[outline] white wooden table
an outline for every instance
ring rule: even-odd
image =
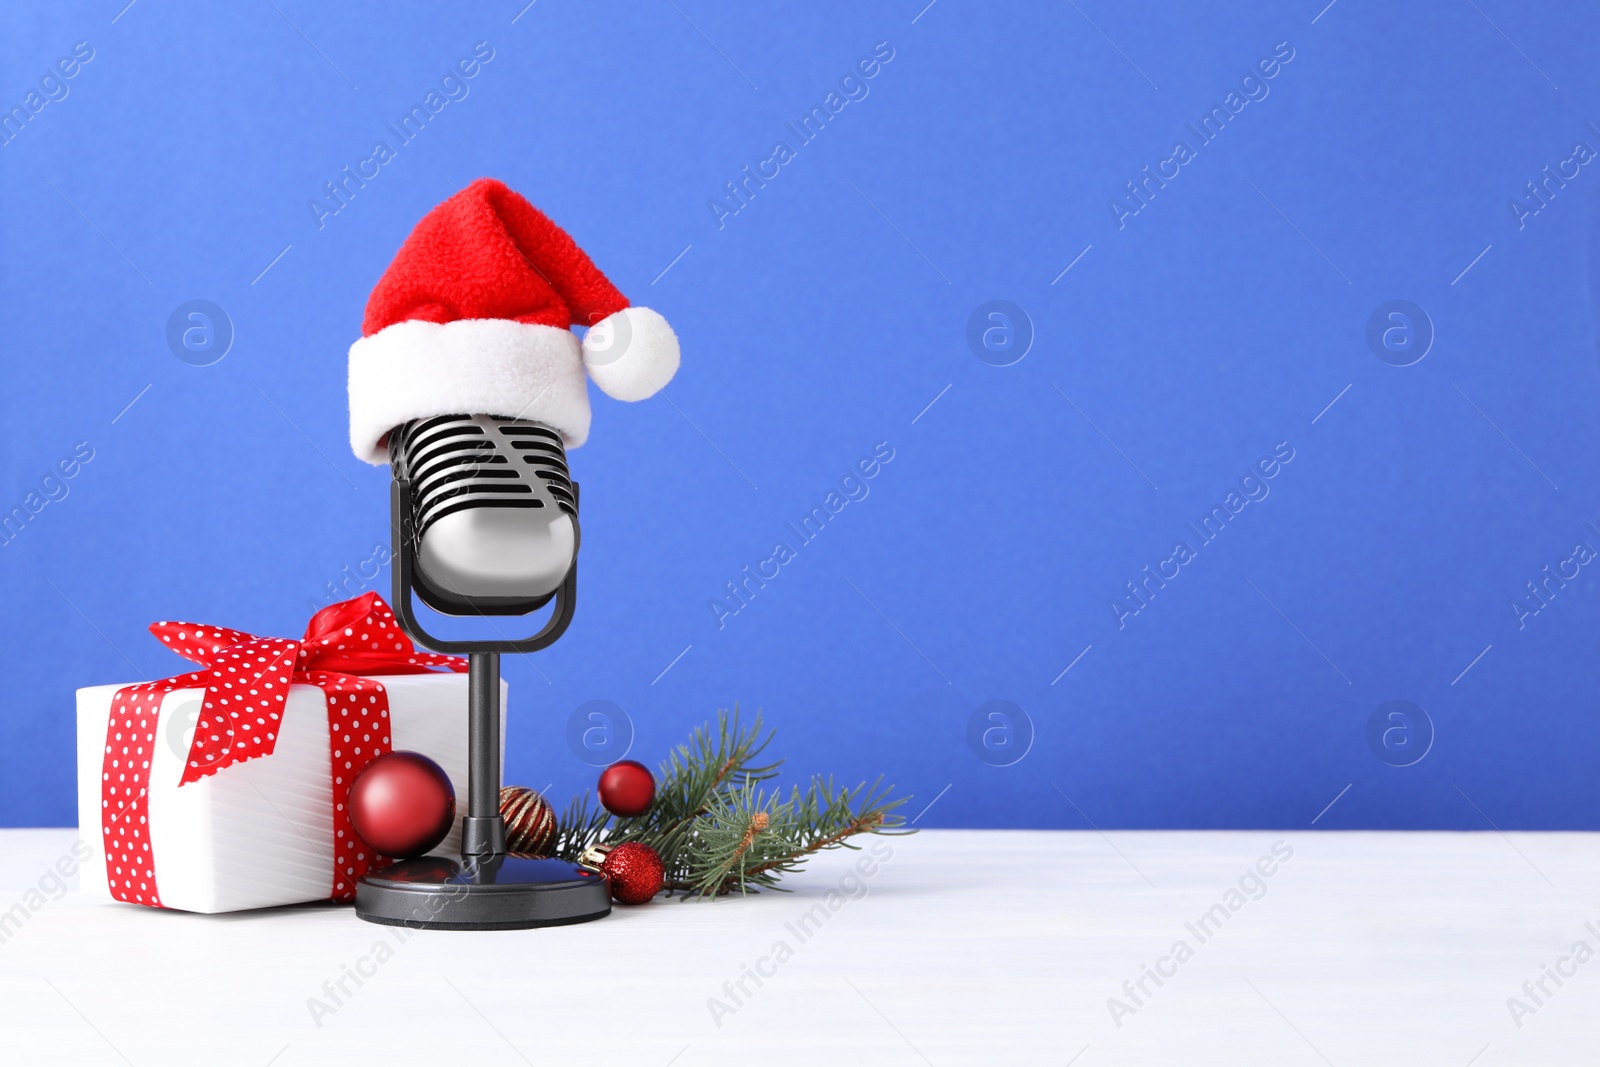
[[[1287,832],[929,832],[889,841],[894,853],[867,877],[849,874],[860,853],[834,853],[788,883],[797,891],[697,905],[662,900],[583,926],[513,933],[417,933],[405,939],[330,905],[211,917],[143,910],[58,892],[47,873],[75,842],[73,830],[0,830],[0,992],[0,1063],[97,1065],[430,1063],[547,1064],[579,1059],[651,1067],[769,1063],[972,1064],[1393,1064],[1453,1067],[1600,1062],[1600,960],[1572,956],[1578,941],[1600,954],[1600,836],[1573,834],[1407,834]]]

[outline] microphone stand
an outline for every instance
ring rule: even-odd
[[[499,707],[500,657],[496,652],[472,652],[469,658],[468,769],[469,781],[467,814],[463,821],[462,856],[476,857],[500,854],[506,852],[504,825],[499,809],[501,740]]]
[[[426,590],[415,586],[414,519],[409,479],[396,478],[391,489],[391,524],[396,553],[393,566],[394,609],[398,623],[413,640],[436,651],[468,654],[468,796],[460,860],[437,856],[408,860],[366,874],[357,883],[356,914],[373,923],[427,929],[473,930],[520,929],[577,923],[605,917],[611,909],[609,886],[599,871],[567,861],[506,853],[504,823],[499,810],[501,763],[500,654],[539,651],[564,634],[575,610],[577,569],[576,558],[555,594],[552,615],[535,635],[517,640],[450,641],[434,637],[417,621],[412,604],[413,590],[427,602]]]

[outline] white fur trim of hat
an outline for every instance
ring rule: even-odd
[[[386,437],[393,428],[414,419],[453,414],[482,414],[540,422],[560,432],[568,448],[580,446],[588,436],[591,414],[584,374],[585,363],[578,339],[570,330],[504,319],[465,319],[443,324],[417,320],[400,321],[354,343],[349,350],[350,443],[357,457],[376,465],[387,464]],[[636,386],[650,377],[635,368],[620,376]],[[627,348],[611,362],[631,368]],[[672,366],[677,367],[677,344],[673,337]],[[673,335],[662,319],[660,328]],[[649,335],[648,327],[635,333]]]

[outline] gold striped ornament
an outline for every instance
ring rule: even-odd
[[[509,852],[526,855],[544,855],[553,843],[557,832],[557,821],[551,807],[537,791],[521,786],[506,786],[501,789],[499,797],[500,812],[505,824],[506,847]]]

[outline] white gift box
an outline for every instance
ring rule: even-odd
[[[217,913],[329,899],[334,883],[333,790],[328,719],[323,689],[296,683],[290,689],[273,753],[230,766],[199,780],[179,787],[205,690],[197,688],[168,692],[161,703],[148,792],[149,836],[162,905],[190,912]],[[457,822],[435,854],[458,853],[467,795],[468,675],[452,673],[372,676],[389,694],[392,749],[420,752],[437,762],[449,776],[457,797]],[[82,865],[83,891],[109,899],[102,820],[102,771],[111,706],[119,684],[78,689],[78,801],[81,836],[92,852]],[[502,737],[508,684],[501,681]]]

